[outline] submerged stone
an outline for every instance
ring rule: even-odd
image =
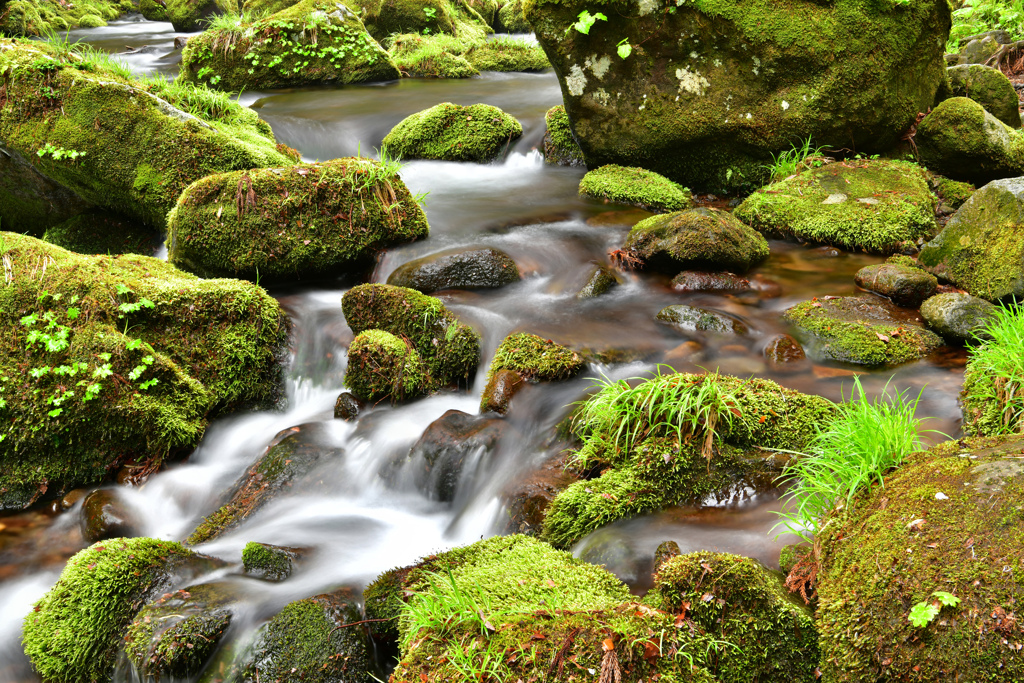
[[[693,204],[692,194],[685,188],[656,173],[640,168],[631,168],[614,165],[607,165],[588,172],[580,182],[579,190],[581,196],[637,206],[653,211],[678,211],[690,208]]]
[[[928,169],[953,179],[981,185],[997,179],[1019,176],[1024,172],[1024,138],[1021,133],[1004,124],[975,101],[962,97],[955,97],[943,101],[919,125],[915,139],[923,163]]]
[[[995,317],[996,306],[984,300],[965,293],[952,292],[937,294],[923,302],[920,309],[922,317],[926,320],[930,327],[948,342],[956,343],[973,342],[987,337],[984,330]]]
[[[508,428],[508,423],[500,419],[470,415],[459,410],[448,410],[439,418],[430,424],[410,450],[408,459],[413,463],[417,485],[431,499],[449,503],[455,499],[461,477],[468,460],[487,456],[495,450]]]
[[[644,268],[672,274],[685,270],[727,271],[742,273],[768,258],[770,248],[763,236],[738,220],[729,212],[717,209],[698,208],[652,217],[641,221],[632,228],[622,249]]]
[[[735,292],[749,291],[753,288],[750,281],[732,273],[726,272],[684,271],[674,277],[671,283],[673,290],[680,292],[703,292],[712,291]]]
[[[686,332],[709,332],[730,335],[743,335],[749,333],[746,325],[733,317],[718,311],[681,304],[664,307],[656,316],[657,320],[678,330]]]
[[[862,268],[855,275],[855,281],[858,286],[886,297],[897,305],[914,308],[919,307],[923,301],[934,294],[938,285],[937,279],[932,275],[919,268],[895,263],[885,263]]]
[[[308,552],[304,549],[278,546],[256,542],[248,542],[244,547],[242,553],[242,562],[246,574],[269,581],[282,581],[290,577],[295,568],[295,564]]]
[[[114,489],[101,489],[92,492],[84,499],[81,511],[81,522],[82,536],[87,542],[91,543],[110,538],[139,536],[138,512]]]
[[[788,334],[779,334],[769,339],[764,349],[763,353],[771,368],[776,371],[784,372],[794,369],[800,370],[802,363],[806,358],[805,351],[798,341]]]
[[[437,160],[487,162],[504,155],[513,141],[522,135],[522,127],[517,120],[495,107],[483,104],[465,106],[443,103],[408,117],[398,124],[383,140],[390,153],[406,159],[433,159]]]
[[[422,257],[404,264],[395,270],[388,278],[388,284],[417,290],[426,294],[445,289],[476,289],[497,288],[520,280],[520,275],[514,260],[503,251],[489,248],[452,249]]]

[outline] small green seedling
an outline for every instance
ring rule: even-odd
[[[943,607],[955,607],[960,604],[961,600],[948,592],[940,591],[936,591],[931,594],[932,600],[925,600],[914,605],[911,610],[908,619],[912,625],[918,628],[924,627],[933,621]]]
[[[607,21],[607,16],[599,12],[592,14],[586,9],[579,13],[577,21],[566,30],[567,35],[572,28],[584,35],[589,35],[590,30],[598,20]]]
[[[632,45],[628,43],[628,38],[623,38],[617,45],[617,53],[621,59],[625,60],[631,55],[632,49]]]

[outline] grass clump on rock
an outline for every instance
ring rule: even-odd
[[[522,127],[517,120],[495,107],[482,104],[462,106],[446,102],[403,119],[385,138],[383,143],[393,153],[402,158],[411,159],[433,159],[438,160],[488,162],[503,155],[514,140],[522,136]]]
[[[996,307],[991,313],[991,319],[978,334],[982,339],[971,345],[961,396],[964,419],[963,430],[970,435],[987,436],[1024,433],[1024,317],[1018,307]]]
[[[579,191],[582,196],[636,206],[654,211],[678,211],[690,208],[693,204],[692,194],[685,188],[656,173],[640,168],[633,168],[614,165],[606,165],[587,173],[580,182]]]

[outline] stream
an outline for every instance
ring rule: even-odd
[[[142,535],[180,541],[217,506],[219,496],[263,453],[277,432],[290,427],[318,423],[324,446],[340,449],[315,489],[277,499],[241,526],[197,550],[237,563],[247,541],[313,548],[312,557],[287,581],[274,585],[237,575],[237,564],[213,578],[239,585],[247,603],[226,638],[242,638],[287,602],[348,584],[360,590],[381,572],[427,554],[503,532],[507,518],[501,497],[508,484],[553,457],[552,430],[599,377],[624,378],[648,375],[683,343],[695,339],[703,350],[671,365],[678,370],[766,377],[790,388],[839,400],[851,393],[853,373],[838,364],[808,363],[792,374],[773,374],[762,356],[766,339],[787,329],[779,314],[788,307],[815,296],[855,294],[854,272],[882,258],[772,240],[770,259],[751,273],[778,284],[778,291],[736,295],[676,293],[663,276],[627,274],[626,283],[595,299],[575,298],[595,262],[604,262],[646,212],[579,198],[576,189],[585,169],[545,165],[540,151],[546,110],[562,101],[557,79],[551,71],[540,74],[486,74],[462,81],[405,80],[395,83],[243,94],[241,101],[270,123],[278,140],[299,150],[306,161],[374,153],[386,133],[404,117],[442,102],[492,104],[519,119],[525,133],[505,160],[488,165],[424,161],[407,162],[400,175],[414,194],[425,192],[430,238],[385,252],[371,278],[384,283],[395,268],[419,256],[454,247],[492,246],[512,255],[524,276],[521,282],[496,290],[447,292],[440,295],[448,308],[483,336],[481,362],[471,391],[441,393],[400,407],[376,406],[352,423],[333,419],[334,401],[343,388],[346,349],[353,336],[341,313],[342,288],[306,287],[271,291],[295,321],[284,409],[232,416],[216,421],[188,461],[171,465],[138,489],[120,489],[135,510]],[[428,500],[402,475],[385,482],[380,468],[405,456],[427,426],[451,408],[476,415],[492,353],[506,334],[528,331],[576,348],[605,352],[622,362],[590,365],[577,380],[529,386],[515,397],[508,418],[515,428],[497,450],[467,463],[452,504]],[[675,540],[685,552],[712,549],[750,556],[777,567],[780,548],[794,537],[773,538],[780,491],[749,491],[726,501],[710,501],[700,510],[674,510],[618,523],[593,533],[574,548],[576,555],[602,563],[639,592],[649,583],[654,549],[662,541]],[[20,647],[21,621],[54,582],[68,556],[87,545],[79,532],[80,502],[61,512],[45,507],[0,518],[0,683],[37,681]],[[918,415],[932,418],[924,426],[955,436],[959,431],[958,397],[966,354],[944,348],[924,360],[860,376],[869,395],[878,396],[887,386],[921,395]],[[122,58],[138,73],[176,74],[178,58],[170,25],[129,19],[70,35],[109,51],[137,48]],[[717,309],[739,317],[752,332],[727,344],[669,330],[653,321],[658,310],[676,302]],[[116,680],[131,680],[131,673],[120,668]]]

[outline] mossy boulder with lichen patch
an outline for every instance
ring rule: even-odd
[[[57,582],[36,604],[24,620],[22,642],[27,656],[42,679],[58,683],[85,682],[96,683],[111,680],[115,662],[132,619],[145,603],[178,581],[184,581],[215,569],[223,563],[189,551],[177,543],[146,538],[123,539],[119,538],[99,542],[76,554],[68,561]]]
[[[144,84],[127,79],[72,51],[60,52],[43,42],[0,41],[0,73],[10,73],[0,105],[0,138],[3,142],[4,176],[0,183],[0,218],[5,224],[36,235],[94,206],[162,230],[169,211],[188,184],[213,173],[260,167],[290,165],[296,160],[275,142],[270,128],[253,111],[208,90],[155,82]],[[55,213],[48,197],[34,194],[41,184],[62,189],[71,205]]]
[[[398,176],[371,159],[347,158],[318,163],[211,175],[186,188],[168,217],[168,258],[174,265],[207,277],[234,277],[271,282],[335,278],[352,274],[369,265],[385,247],[426,237],[429,230],[424,212]]]
[[[282,388],[282,357],[286,349],[290,322],[275,300],[258,287],[238,280],[202,280],[155,258],[131,255],[115,257],[77,255],[27,236],[3,233],[11,280],[0,291],[0,320],[9,333],[0,338],[0,386],[3,446],[0,457],[0,509],[27,506],[45,492],[51,495],[104,480],[106,474],[128,461],[158,466],[162,459],[186,453],[197,445],[211,419],[236,409],[275,404]]]
[[[1017,129],[1021,128],[1021,120],[1018,95],[1009,79],[998,69],[978,64],[966,64],[947,68],[952,94],[956,97],[967,97],[982,105],[992,115],[1011,128]]]
[[[543,141],[545,160],[549,163],[570,166],[584,166],[583,154],[573,135],[569,119],[563,105],[558,105],[548,110],[545,115],[546,130]]]
[[[922,162],[928,169],[953,179],[982,185],[990,181],[1024,174],[1024,133],[1009,127],[983,108],[981,104],[965,97],[955,97],[942,101],[919,125],[915,138]]]
[[[585,361],[577,352],[554,342],[529,333],[516,333],[505,338],[496,350],[488,372],[488,381],[481,399],[481,412],[493,411],[500,413],[507,412],[510,399],[526,382],[533,383],[567,380],[577,375],[585,365]]]
[[[923,680],[1008,681],[1024,679],[1024,661],[1016,653],[1021,631],[1014,616],[1024,596],[1017,573],[1024,559],[1024,470],[1019,457],[1024,441],[1019,437],[950,441],[911,456],[884,478],[884,486],[876,485],[828,522],[817,542],[820,546],[817,617],[823,681]],[[937,602],[934,591],[950,592],[959,602],[953,606],[936,605],[937,613],[922,626],[914,626],[909,617],[916,604]]]
[[[124,14],[136,11],[131,0],[83,0],[75,3],[43,2],[36,2],[32,0],[12,0],[0,4],[0,35],[21,36],[39,36],[51,31],[58,32],[81,27],[102,26]]]
[[[928,186],[929,174],[914,163],[883,160],[852,160],[810,169],[756,191],[736,209],[735,216],[757,230],[770,236],[793,237],[806,241],[884,254],[898,252],[922,237],[930,237],[936,230],[935,213],[936,201]]]
[[[513,141],[522,135],[522,126],[517,120],[496,107],[483,104],[465,106],[443,103],[409,116],[392,129],[383,141],[391,153],[403,158],[460,161],[488,162],[505,154]]]
[[[559,78],[563,99],[589,168],[613,163],[650,169],[692,189],[739,188],[766,179],[772,154],[789,149],[793,140],[810,135],[816,144],[874,153],[894,147],[919,112],[927,111],[946,84],[943,49],[951,23],[949,5],[943,0],[904,3],[891,0],[786,0],[767,4],[761,0],[696,0],[680,4],[646,0],[635,3],[616,0],[600,7],[583,1],[525,0],[524,11]],[[612,20],[595,22],[586,34],[572,28],[583,10],[592,14],[599,9]],[[622,39],[633,48],[624,60],[616,52]]]
[[[656,173],[640,168],[630,168],[614,165],[607,165],[588,172],[580,181],[579,190],[581,196],[637,206],[653,211],[679,211],[693,207],[692,193],[687,189]]]

